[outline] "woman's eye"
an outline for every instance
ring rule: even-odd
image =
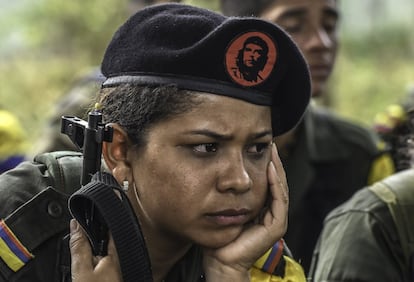
[[[325,30],[329,33],[337,32],[335,31],[338,29],[339,21],[338,15],[335,13],[333,14],[329,13],[325,15],[324,15],[322,19],[321,18],[321,23]]]
[[[280,23],[279,23],[282,28],[287,32],[291,34],[294,33],[298,33],[302,31],[304,26],[301,19],[295,18],[297,17],[294,17],[285,19]]]
[[[302,25],[296,24],[292,24],[294,25],[290,25],[284,26],[285,31],[290,34],[293,34],[298,33],[302,31]]]
[[[327,33],[332,33],[336,31],[337,29],[337,22],[335,21],[326,21],[323,26]]]
[[[194,145],[193,148],[194,151],[202,153],[213,153],[217,152],[218,148],[218,145],[214,143],[205,143],[207,144],[202,144]]]
[[[248,148],[247,152],[249,153],[256,154],[261,154],[265,152],[268,148],[269,147],[269,143],[258,143],[253,145],[249,147]]]

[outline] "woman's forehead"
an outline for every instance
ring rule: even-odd
[[[196,107],[204,104],[204,107],[212,106],[219,107],[223,109],[228,109],[229,111],[237,105],[244,105],[244,107],[249,107],[256,108],[254,107],[271,110],[271,105],[260,105],[256,104],[240,99],[225,95],[206,92],[195,91],[191,91],[191,94],[194,95],[194,99],[198,102],[194,107]]]
[[[270,128],[271,122],[271,107],[269,106],[258,105],[238,99],[221,95],[212,94],[204,92],[194,92],[193,96],[196,102],[189,111],[178,115],[171,119],[171,123],[176,122],[181,125],[198,124],[208,125],[224,123],[229,124],[234,124],[234,127],[243,125],[248,126],[259,122]],[[167,124],[170,121],[166,120]]]

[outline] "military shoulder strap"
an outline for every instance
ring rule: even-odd
[[[376,194],[380,199],[386,203],[396,226],[398,234],[405,257],[405,261],[409,264],[414,258],[414,180],[414,169],[411,169],[398,173],[379,182],[378,182],[369,188],[372,192]]]
[[[47,168],[47,173],[49,174],[52,185],[54,188],[69,195],[76,191],[81,187],[80,182],[81,173],[82,165],[82,155],[80,152],[66,151],[59,151],[55,152],[51,152],[38,155],[34,158],[35,162],[44,164]]]
[[[9,173],[4,175],[3,182],[9,180],[12,188],[17,190],[21,187],[23,196],[17,194],[9,210],[4,211],[5,217],[0,220],[0,282],[3,276],[7,281],[33,259],[35,251],[48,240],[59,233],[68,229],[70,216],[67,206],[68,196],[80,188],[80,176],[82,165],[82,154],[75,152],[64,151],[60,152],[47,153],[36,156],[33,163],[25,162],[17,168]],[[31,264],[31,269],[35,269],[37,264]],[[70,267],[70,261],[64,265]]]

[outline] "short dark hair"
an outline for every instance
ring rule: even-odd
[[[200,103],[193,91],[179,89],[174,86],[161,86],[157,87],[143,86],[139,86],[127,84],[122,84],[118,86],[102,89],[100,95],[101,96],[100,103],[103,109],[103,122],[108,123],[118,123],[127,133],[132,142],[138,146],[145,145],[147,133],[151,126],[170,117],[190,111],[196,105]]]

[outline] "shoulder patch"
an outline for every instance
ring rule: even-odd
[[[291,256],[290,252],[287,248],[285,243],[283,239],[281,239],[258,260],[256,262],[251,270],[251,282],[268,281],[286,281],[305,282],[306,280],[305,275],[303,269],[299,263],[294,260]]]
[[[284,242],[282,238],[258,260],[256,262],[254,265],[256,267],[267,273],[273,274],[275,270],[279,263],[283,253]]]
[[[29,261],[34,258],[34,255],[29,252],[28,250],[19,240],[13,233],[11,229],[7,226],[3,219],[0,222],[0,256],[7,266],[15,272],[16,272],[21,268]]]

